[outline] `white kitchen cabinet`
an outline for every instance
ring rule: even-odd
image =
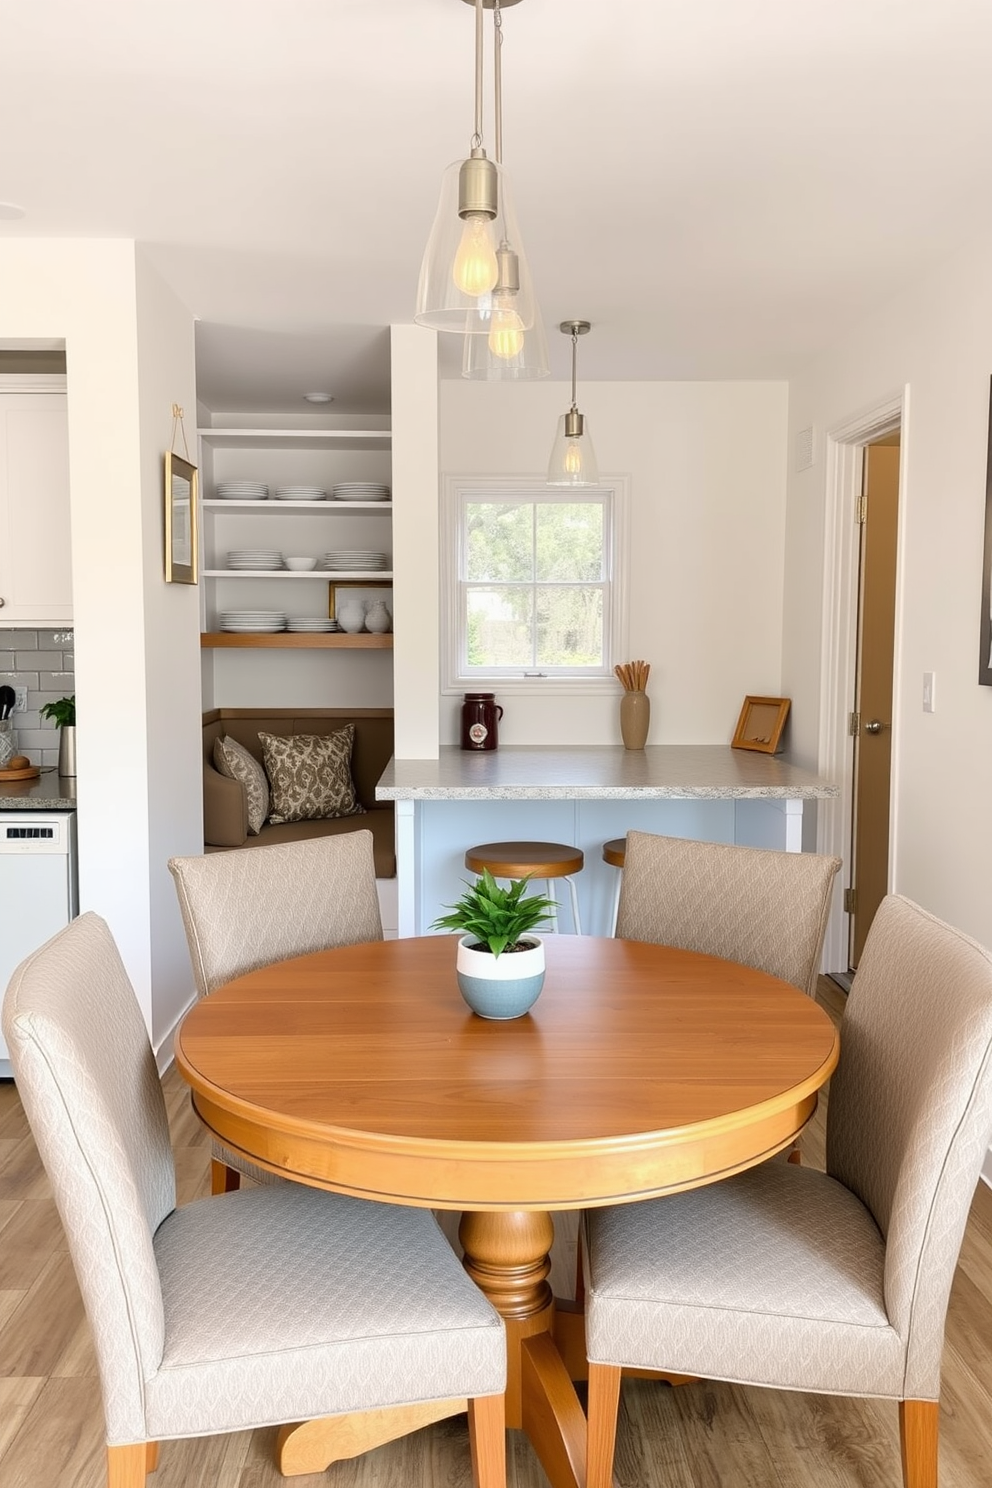
[[[0,378],[0,627],[62,626],[72,623],[71,556],[67,412],[65,391],[9,391]]]
[[[254,548],[319,558],[336,548],[365,549],[391,554],[391,502],[298,501],[233,501],[216,498],[218,482],[247,479],[265,482],[273,494],[278,487],[311,484],[329,492],[334,484],[350,480],[390,482],[389,430],[288,430],[204,429],[199,433],[201,456],[201,571],[203,582],[203,646],[210,648],[361,650],[392,648],[392,634],[236,634],[219,631],[220,612],[233,609],[278,610],[292,616],[327,616],[329,583],[355,582],[376,585],[390,582],[392,569],[372,571],[233,571],[226,567],[226,555],[230,550]]]

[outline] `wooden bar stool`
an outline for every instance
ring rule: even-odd
[[[615,936],[622,879],[622,871],[624,866],[626,849],[626,837],[609,840],[602,846],[602,858],[608,864],[620,870],[617,875],[613,901],[611,928],[610,934]]]
[[[574,846],[542,841],[489,842],[466,850],[465,867],[478,875],[486,868],[494,878],[518,879],[528,875],[545,880],[547,896],[553,900],[552,880],[563,878],[568,885],[575,933],[582,934],[576,888],[571,875],[581,871],[584,865],[584,853]],[[552,916],[553,930],[558,931],[557,911]]]

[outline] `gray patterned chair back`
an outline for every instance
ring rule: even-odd
[[[175,1177],[164,1099],[145,1024],[108,926],[98,915],[83,914],[16,969],[3,1004],[3,1026],[19,1094],[52,1185],[93,1333],[110,1437],[141,1429],[144,1419],[143,1384],[160,1367],[164,1344],[164,1317],[160,1279],[152,1242],[153,1233],[175,1206]]]
[[[830,1086],[827,1139],[827,1171],[854,1192],[869,1209],[886,1241],[884,1284],[886,1309],[893,1326],[908,1340],[905,1398],[937,1398],[946,1304],[972,1198],[992,1135],[992,954],[902,896],[889,896],[876,914],[848,999],[841,1028],[841,1057]]]
[[[375,879],[372,834],[365,829],[336,837],[169,859],[168,867],[174,878],[198,992],[202,997],[224,983],[280,960],[334,947],[381,940],[383,936]]]
[[[723,957],[781,978],[814,996],[829,909],[833,879],[841,865],[838,858],[806,853],[791,853],[687,840],[632,831],[627,834],[616,933],[621,938],[651,942]]]

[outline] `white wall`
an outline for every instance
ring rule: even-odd
[[[173,439],[172,404],[183,408],[186,443],[177,429],[175,451],[196,463],[193,319],[139,251],[136,257],[137,331],[142,524],[145,754],[148,783],[148,862],[153,1043],[167,1040],[194,991],[186,941],[167,860],[171,855],[202,852],[202,764],[198,588],[163,582],[163,454]]]
[[[992,742],[992,690],[976,684],[992,339],[992,241],[981,239],[877,310],[791,383],[790,449],[798,430],[815,427],[817,459],[813,470],[789,477],[784,625],[783,687],[795,699],[801,755],[812,763],[816,760],[825,487],[824,434],[907,386],[909,411],[904,432],[894,717],[894,825],[891,887],[992,945],[992,906],[988,867],[992,822],[992,794],[988,787]],[[936,673],[936,713],[922,714],[923,671]]]
[[[162,855],[200,849],[199,770],[183,740],[189,725],[190,687],[176,681],[186,667],[196,679],[196,592],[162,592],[162,456],[171,432],[171,402],[193,408],[192,318],[140,262],[133,243],[122,240],[0,240],[0,339],[64,339],[66,347],[78,741],[80,904],[105,916],[116,938],[151,1030],[167,1028],[186,993],[187,971],[180,986],[179,921],[164,909]]]
[[[781,672],[787,385],[779,382],[639,383],[580,383],[578,405],[588,419],[602,476],[630,475],[628,571],[630,606],[626,652],[614,661],[644,658],[651,663],[652,724],[648,743],[729,743],[745,694],[780,694]],[[529,475],[544,479],[558,415],[570,405],[570,386],[555,382],[521,385],[445,381],[440,385],[442,475]],[[619,743],[619,684],[608,695],[505,699],[499,739],[505,743]],[[441,742],[457,743],[461,694],[440,698]]]
[[[415,325],[400,325],[391,327],[391,394],[394,509],[393,516],[395,753],[399,758],[436,758],[438,746],[437,694],[438,690],[438,437],[437,333]]]

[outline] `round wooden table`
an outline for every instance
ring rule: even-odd
[[[505,1318],[508,1344],[507,1423],[527,1430],[555,1487],[584,1483],[585,1419],[555,1341],[574,1354],[578,1322],[557,1319],[548,1281],[553,1211],[641,1200],[719,1180],[788,1147],[809,1119],[840,1052],[836,1029],[821,1008],[791,985],[731,962],[639,942],[571,936],[548,937],[546,985],[530,1014],[507,1023],[482,1020],[463,1004],[454,975],[456,938],[432,936],[347,947],[282,962],[231,982],[191,1008],[176,1035],[176,1057],[202,1121],[225,1145],[273,1172],[313,1185],[374,1200],[464,1211],[459,1232],[467,1269]],[[332,1423],[313,1422],[281,1443],[283,1471],[321,1471],[327,1464]]]

